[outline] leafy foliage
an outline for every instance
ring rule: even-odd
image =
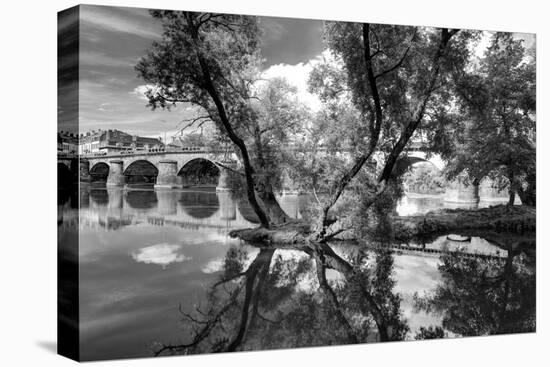
[[[314,186],[309,190],[326,194],[319,202],[319,232],[322,236],[330,225],[340,198],[345,198],[352,185],[352,181],[359,177],[363,166],[371,171],[362,179],[369,177],[371,181],[366,185],[371,192],[362,192],[367,196],[355,197],[354,201],[363,203],[363,209],[368,208],[377,200],[383,197],[383,191],[394,185],[389,183],[397,178],[394,169],[410,139],[448,99],[449,90],[447,84],[454,67],[465,67],[470,54],[468,43],[476,36],[476,32],[442,29],[341,22],[325,22],[324,39],[332,55],[315,67],[310,76],[309,83],[310,90],[317,93],[323,104],[322,110],[313,118],[313,127],[309,132],[311,139],[310,149],[313,153],[323,149],[328,153],[319,163],[313,158],[302,158],[302,172],[309,170],[311,179],[303,184]],[[347,159],[331,152],[347,152]]]
[[[497,260],[479,259],[470,259],[454,255],[443,257],[443,264],[438,268],[443,276],[443,282],[433,293],[422,296],[416,296],[416,308],[439,313],[443,318],[442,327],[458,335],[467,336],[487,335],[507,333],[529,332],[534,330],[535,306],[535,277],[534,268],[529,263],[524,253],[514,256],[509,253],[509,257],[505,264]]]
[[[258,112],[252,104],[254,83],[259,79],[259,66],[261,62],[259,47],[259,25],[256,17],[239,15],[167,11],[151,11],[152,16],[160,20],[163,27],[163,36],[161,41],[153,43],[146,56],[140,59],[136,67],[140,77],[152,85],[146,93],[151,108],[169,108],[178,103],[189,103],[199,108],[202,114],[194,121],[211,120],[233,143],[244,167],[247,197],[262,226],[269,227],[272,221],[284,221],[286,217],[274,198],[271,185],[265,172],[260,172],[260,177],[254,177],[257,168],[263,169],[261,155],[257,150],[260,167],[256,167],[251,158],[247,136],[253,135],[257,147],[261,147],[261,137],[259,133]],[[263,207],[258,201],[256,193],[263,202]]]
[[[535,91],[535,65],[533,57],[529,55],[523,46],[521,40],[516,40],[510,33],[496,33],[492,36],[490,45],[479,63],[468,69],[455,69],[454,82],[457,97],[455,115],[450,117],[454,124],[447,124],[434,134],[433,146],[441,152],[449,162],[447,177],[454,178],[465,172],[470,182],[478,182],[485,177],[489,177],[499,184],[500,189],[508,187],[512,195],[517,191],[526,204],[534,205],[535,165],[536,152],[535,145],[535,116],[536,112]]]
[[[438,169],[429,164],[420,164],[414,167],[413,167],[404,175],[403,180],[406,187],[409,192],[428,194],[438,194],[444,192],[447,183],[445,178]]]
[[[415,334],[415,340],[420,340],[439,339],[444,338],[446,334],[443,328],[439,326],[430,326],[428,327],[420,327],[419,331]]]

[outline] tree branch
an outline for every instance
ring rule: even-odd
[[[375,79],[377,79],[399,68],[403,63],[406,58],[411,47],[411,45],[409,45],[401,58],[395,65],[388,69],[380,73],[375,76]]]
[[[460,30],[449,30],[445,28],[441,30],[441,39],[433,59],[431,68],[432,72],[427,87],[421,100],[413,114],[412,118],[407,124],[398,141],[394,146],[379,177],[378,182],[383,183],[387,182],[390,178],[394,167],[400,155],[411,137],[423,119],[427,104],[431,97],[439,76],[441,66],[440,61],[444,54],[448,43],[453,35],[457,33]]]
[[[326,224],[329,210],[334,206],[343,192],[351,181],[361,169],[365,163],[372,155],[377,145],[379,139],[383,118],[381,102],[377,84],[373,68],[370,41],[370,23],[364,23],[362,27],[364,60],[368,83],[374,105],[374,114],[369,120],[370,141],[368,151],[357,157],[350,170],[345,173],[335,190],[331,195],[327,203],[323,206],[319,226],[318,237],[323,238],[326,232]]]

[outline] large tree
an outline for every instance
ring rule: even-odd
[[[257,130],[262,128],[258,121],[259,115],[252,102],[255,98],[255,84],[259,78],[261,58],[259,47],[260,28],[256,17],[236,15],[152,10],[151,15],[160,20],[163,27],[162,39],[153,43],[146,56],[140,59],[136,67],[140,77],[151,85],[146,94],[151,108],[168,108],[179,103],[187,103],[197,107],[201,113],[194,121],[211,120],[232,142],[243,166],[247,198],[263,227],[268,227],[272,224],[287,220],[286,216],[275,200],[271,183],[262,166],[261,151],[257,149],[253,158],[250,148],[255,146],[247,140],[252,135],[252,140],[261,138]]]
[[[536,196],[536,181],[535,166],[536,160],[535,133],[536,127],[535,116],[536,112],[535,83],[536,72],[534,55],[524,48],[522,40],[516,39],[509,33],[496,33],[490,38],[490,43],[482,58],[467,69],[456,69],[454,73],[454,82],[457,98],[456,113],[453,124],[448,124],[435,134],[432,145],[443,153],[449,162],[448,177],[466,176],[470,182],[477,182],[486,177],[493,179],[501,189],[508,187],[510,197],[509,204],[513,204],[516,193],[520,195],[523,204],[535,206]]]
[[[360,23],[329,22],[325,24],[325,42],[333,56],[340,61],[342,74],[338,73],[338,66],[332,67],[321,64],[310,78],[311,89],[318,93],[324,103],[326,113],[322,116],[333,128],[345,130],[337,136],[347,133],[348,150],[352,158],[341,163],[338,170],[333,171],[329,182],[323,182],[328,188],[328,195],[320,201],[320,212],[316,230],[317,238],[322,239],[335,233],[328,228],[335,222],[330,217],[330,212],[368,162],[381,152],[383,162],[382,167],[369,185],[368,180],[362,186],[370,186],[363,198],[363,209],[367,209],[388,192],[398,161],[412,136],[440,105],[446,103],[448,90],[447,86],[453,66],[464,67],[469,57],[468,44],[475,33],[467,31]]]
[[[309,119],[310,112],[306,106],[299,100],[297,88],[293,86],[284,78],[276,77],[271,79],[258,81],[254,89],[254,98],[252,102],[252,106],[256,114],[256,118],[251,120],[243,134],[245,141],[249,147],[254,165],[261,174],[256,175],[257,192],[260,197],[271,220],[275,223],[286,223],[290,218],[280,207],[273,192],[282,188],[285,162],[293,159],[294,151],[293,147],[295,142],[303,133],[303,129]]]

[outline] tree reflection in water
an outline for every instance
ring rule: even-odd
[[[393,292],[395,281],[392,276],[393,270],[393,258],[391,252],[383,250],[374,251],[357,251],[348,261],[337,254],[326,244],[318,244],[315,248],[305,247],[290,249],[261,248],[248,267],[248,253],[241,248],[233,248],[227,253],[221,277],[207,292],[207,306],[198,306],[192,311],[180,309],[184,328],[192,333],[184,344],[161,344],[154,351],[154,355],[171,354],[191,354],[200,353],[357,343],[371,341],[403,340],[408,330],[400,308],[401,297]]]
[[[471,336],[531,332],[535,331],[536,290],[534,257],[522,250],[514,249],[509,245],[507,258],[503,261],[492,259],[482,259],[461,257],[455,254],[442,257],[442,263],[438,268],[444,280],[434,292],[420,296],[416,295],[415,300],[415,308],[442,315],[442,327],[455,334],[463,336]]]
[[[530,332],[535,330],[535,275],[534,256],[517,246],[508,245],[508,257],[503,259],[489,258],[474,258],[457,253],[441,255],[439,269],[442,279],[434,291],[414,298],[415,309],[442,316],[442,325],[424,325],[412,338],[401,308],[402,298],[395,290],[394,255],[390,250],[356,248],[341,257],[325,242],[312,247],[304,246],[291,249],[266,248],[263,244],[251,261],[250,254],[242,247],[232,248],[227,252],[221,277],[208,291],[206,305],[197,306],[193,311],[180,309],[184,329],[190,332],[189,338],[184,344],[160,344],[154,350],[154,355],[173,354],[185,354],[314,346],[412,339],[434,339],[451,335],[468,336],[507,333]]]

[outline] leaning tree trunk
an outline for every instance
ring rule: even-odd
[[[262,138],[259,124],[257,122],[254,127],[254,131],[253,138],[256,149],[256,157],[258,170],[254,175],[254,189],[271,224],[278,225],[286,223],[290,220],[290,218],[281,207],[275,196],[272,181],[271,179],[272,175],[268,173],[273,164],[271,159],[269,159],[269,149],[264,143]]]
[[[236,132],[230,122],[227,112],[210,73],[210,69],[208,64],[201,54],[197,51],[197,55],[202,73],[204,87],[206,91],[212,99],[216,108],[219,119],[228,137],[239,150],[241,154],[245,172],[246,186],[247,197],[260,222],[261,227],[269,228],[269,220],[266,214],[262,209],[257,200],[254,190],[254,169],[251,163],[248,150],[244,141]],[[198,26],[196,26],[192,35],[195,43],[199,44]],[[193,20],[190,18],[188,21],[192,24]]]
[[[254,189],[261,202],[263,208],[267,215],[271,224],[278,225],[286,223],[291,219],[284,211],[281,207],[275,196],[273,189],[273,186],[270,181],[270,176],[267,174],[254,174]]]

